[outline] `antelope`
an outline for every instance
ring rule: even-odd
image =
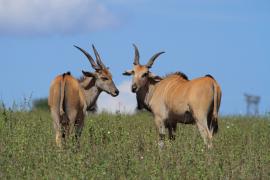
[[[169,138],[173,140],[175,139],[175,135],[177,123],[196,124],[203,139],[208,148],[212,148],[212,140],[213,134],[217,132],[218,128],[218,120],[217,122],[219,108],[221,99],[221,88],[213,77],[209,75],[191,80],[183,73],[179,72],[170,74],[162,78],[153,74],[150,70],[158,56],[165,52],[161,52],[157,53],[152,56],[146,65],[141,65],[139,61],[139,51],[135,44],[133,44],[135,51],[134,65],[132,70],[127,70],[122,74],[128,76],[133,75],[131,89],[134,94],[135,92],[139,108],[145,108],[153,114],[156,127],[159,134],[158,143],[161,149],[164,145],[165,133],[165,128],[168,128]]]
[[[81,135],[84,123],[84,119],[86,114],[87,109],[92,109],[95,105],[100,93],[104,91],[114,97],[118,95],[119,91],[116,87],[112,78],[112,76],[109,70],[103,63],[94,45],[92,45],[93,50],[96,58],[96,63],[95,61],[88,52],[78,46],[74,46],[78,49],[86,56],[95,72],[82,71],[83,76],[79,79],[75,79],[69,72],[57,76],[51,83],[49,95],[48,102],[50,109],[54,127],[56,134],[56,143],[58,147],[62,147],[62,140],[64,140],[75,130],[75,138],[78,143],[78,139]]]

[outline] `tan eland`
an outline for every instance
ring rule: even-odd
[[[178,122],[188,124],[196,124],[203,139],[205,144],[210,148],[212,147],[212,140],[213,134],[217,132],[218,128],[218,114],[221,98],[221,88],[213,77],[209,75],[191,80],[189,80],[185,74],[179,72],[170,74],[163,78],[160,77],[153,74],[149,71],[157,57],[165,52],[157,53],[150,59],[146,65],[141,65],[139,61],[139,53],[138,49],[134,44],[135,54],[133,70],[125,71],[122,75],[133,75],[131,91],[136,93],[137,103],[138,101],[138,107],[147,109],[152,112],[159,135],[159,144],[161,148],[164,146],[165,132],[165,128],[168,128],[170,139],[175,139],[176,126]]]
[[[75,131],[75,135],[76,141],[80,137],[84,123],[84,119],[86,114],[86,110],[91,108],[96,105],[97,99],[102,91],[104,91],[113,96],[117,96],[119,92],[115,85],[113,81],[112,76],[109,70],[103,63],[97,51],[93,45],[92,45],[96,58],[96,63],[94,60],[86,51],[79,47],[75,46],[77,48],[84,53],[84,54],[88,59],[95,72],[90,72],[82,71],[83,77],[79,79],[75,79],[69,72],[58,76],[51,83],[49,95],[48,102],[50,109],[56,135],[56,143],[60,148],[62,145],[62,140],[65,140],[67,136]]]

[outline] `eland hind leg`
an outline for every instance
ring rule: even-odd
[[[199,130],[200,134],[202,137],[204,141],[205,145],[207,145],[208,149],[211,149],[212,147],[212,134],[209,130],[207,120],[207,116],[205,115],[195,114],[195,115],[194,119],[196,120],[196,124]]]
[[[53,124],[55,131],[56,135],[55,136],[56,145],[61,148],[62,148],[62,135],[63,137],[62,130],[61,119],[58,111],[56,111],[52,109],[51,110],[51,115],[53,120]]]
[[[69,136],[72,135],[73,135],[75,127],[76,120],[77,116],[77,110],[70,110],[70,112],[69,110],[67,114],[69,121],[69,127],[68,132],[67,132]]]
[[[63,143],[66,143],[66,141],[69,135],[69,128],[70,128],[69,124],[69,120],[66,114],[63,114],[61,117],[62,134]]]
[[[80,123],[78,123],[78,120],[80,117],[78,110],[75,109],[71,109],[68,113],[67,115],[69,119],[69,135],[70,137],[71,135],[72,141],[76,147],[79,147],[78,130],[79,128],[80,130]]]
[[[78,115],[76,119],[75,126],[75,138],[77,145],[78,148],[80,146],[79,139],[81,135],[83,128],[84,124],[84,120],[86,113],[86,111],[81,111],[83,112],[78,113]]]

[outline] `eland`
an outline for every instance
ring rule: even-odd
[[[111,95],[115,97],[119,94],[119,90],[116,87],[112,78],[112,76],[109,70],[103,63],[94,45],[92,45],[93,50],[96,57],[96,61],[83,49],[77,46],[74,46],[78,49],[87,57],[91,65],[95,72],[82,71],[83,75],[80,79],[76,79],[68,72],[57,76],[51,83],[49,95],[48,102],[50,109],[54,127],[56,134],[56,142],[57,146],[62,147],[62,140],[65,140],[67,136],[75,131],[75,135],[76,141],[80,137],[84,123],[84,119],[86,114],[87,109],[92,109],[95,105],[100,93],[104,91]]]
[[[136,93],[138,108],[144,108],[151,112],[154,116],[154,119],[159,136],[159,145],[162,149],[164,145],[165,133],[165,128],[168,128],[170,139],[175,139],[175,135],[177,123],[196,124],[203,139],[208,148],[212,148],[212,140],[213,134],[217,132],[218,128],[218,114],[221,98],[221,89],[216,80],[210,75],[209,75],[191,80],[183,73],[179,72],[170,74],[164,77],[157,76],[149,71],[157,57],[165,52],[161,52],[157,53],[152,56],[146,65],[141,65],[139,61],[139,51],[135,44],[134,46],[135,50],[134,66],[132,70],[125,71],[123,74],[128,76],[133,75],[132,84],[131,89],[133,93]]]

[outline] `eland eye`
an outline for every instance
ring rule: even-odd
[[[105,77],[100,78],[104,81],[109,80],[107,79],[109,78]]]
[[[148,72],[146,73],[145,73],[141,76],[144,77],[148,76]]]

